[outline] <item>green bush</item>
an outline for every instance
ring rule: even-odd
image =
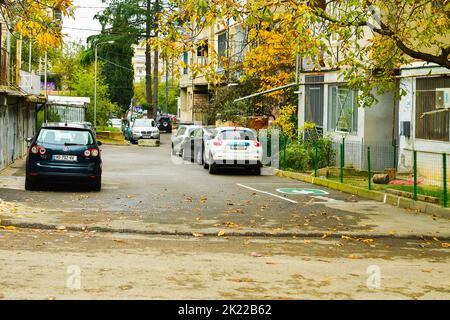
[[[285,154],[282,148],[280,151],[283,154],[280,156],[282,169],[290,169],[298,171],[306,171],[314,169],[315,145],[317,143],[317,152],[318,168],[333,166],[335,163],[335,150],[333,149],[332,140],[327,137],[317,137],[317,139],[293,141],[287,144]]]
[[[284,161],[282,161],[282,167],[292,169],[298,171],[307,171],[309,168],[312,161],[312,153],[309,149],[307,144],[294,142],[287,145],[285,154],[283,153],[282,159],[285,157]]]

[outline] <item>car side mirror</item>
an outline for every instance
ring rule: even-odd
[[[103,144],[101,141],[97,141],[97,145],[100,146]]]
[[[32,137],[27,137],[29,138],[25,138],[25,140],[27,143],[31,143],[33,139]]]

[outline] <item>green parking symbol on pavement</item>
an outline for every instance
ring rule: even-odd
[[[295,188],[294,188],[280,188],[275,190],[281,193],[297,195],[306,195],[319,196],[326,195],[329,193],[328,192],[318,189]]]

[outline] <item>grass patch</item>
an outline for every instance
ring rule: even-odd
[[[118,128],[111,127],[107,126],[98,126],[96,130],[98,132],[103,131],[116,132],[120,132],[122,131]]]
[[[443,188],[441,187],[426,185],[417,185],[417,193],[421,195],[438,198],[440,204],[442,204],[443,198]],[[371,186],[372,190],[379,191],[385,191],[387,188],[413,193],[414,186],[411,185],[375,184],[372,182]],[[363,188],[368,189],[368,177],[363,177],[354,176],[350,177],[344,177],[344,183],[347,184]],[[333,181],[340,182],[340,177],[329,177],[328,179]],[[450,199],[450,189],[447,194],[447,198]]]

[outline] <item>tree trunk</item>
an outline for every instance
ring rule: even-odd
[[[147,6],[146,29],[146,48],[145,53],[146,69],[145,67],[146,73],[145,79],[146,97],[146,102],[148,103],[148,107],[152,105],[152,70],[151,51],[151,47],[149,42],[151,34],[152,21],[151,20],[151,0],[147,0]],[[151,118],[153,115],[153,109],[149,109],[146,117]]]
[[[159,54],[157,46],[154,51],[154,59],[153,64],[154,62],[153,75],[153,84],[154,88],[153,95],[153,118],[156,119],[157,111],[158,107],[158,103],[159,71]],[[158,22],[159,4],[159,0],[155,0],[155,7],[156,11],[154,21],[154,31],[155,39],[159,38],[158,37]]]

